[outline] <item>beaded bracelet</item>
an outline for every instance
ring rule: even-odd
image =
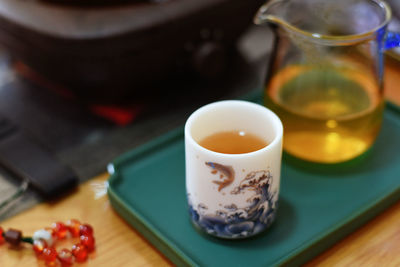
[[[13,246],[19,246],[21,242],[23,242],[31,244],[34,251],[39,258],[44,260],[47,265],[54,265],[58,260],[62,266],[69,266],[75,262],[82,262],[86,261],[88,254],[95,250],[95,240],[93,234],[93,228],[87,224],[81,224],[78,220],[72,219],[65,223],[60,222],[56,222],[49,228],[40,229],[34,233],[32,237],[23,237],[21,231],[13,229],[9,229],[8,231],[4,232],[0,226],[0,244],[6,242]],[[57,241],[68,237],[79,237],[80,242],[73,245],[71,250],[65,248],[57,252],[54,246]]]

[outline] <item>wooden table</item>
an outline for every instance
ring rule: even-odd
[[[26,235],[31,235],[35,230],[50,226],[52,222],[59,221],[64,222],[73,217],[83,222],[90,223],[94,227],[97,246],[95,252],[91,254],[87,263],[74,265],[81,266],[111,267],[116,266],[169,266],[173,265],[137,232],[121,219],[112,209],[106,195],[96,198],[95,189],[102,185],[109,177],[105,174],[84,183],[71,195],[55,203],[43,203],[6,221],[0,223],[2,227],[6,229],[10,227],[23,230]],[[400,201],[383,213],[355,232],[307,264],[307,266],[400,266]],[[44,266],[43,261],[38,261],[29,245],[19,249],[13,249],[6,244],[0,246],[0,266],[10,267],[19,266]],[[386,79],[387,97],[400,105],[400,64],[390,60],[387,62]],[[63,247],[69,247],[73,244],[67,242]]]

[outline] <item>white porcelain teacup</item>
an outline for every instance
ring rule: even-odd
[[[282,149],[282,142],[283,128],[280,119],[270,110],[260,105],[245,101],[228,100],[212,103],[202,107],[194,112],[188,119],[185,126],[186,185],[187,195],[191,220],[196,227],[211,235],[223,238],[243,238],[255,235],[266,229],[275,219],[279,192]],[[217,132],[238,131],[242,133],[250,133],[260,138],[266,142],[266,146],[252,152],[236,154],[219,153],[202,147],[199,143],[205,138]]]

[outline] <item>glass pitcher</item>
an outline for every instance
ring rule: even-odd
[[[327,163],[336,163],[346,161],[361,155],[372,146],[380,130],[384,106],[383,89],[384,50],[400,45],[400,35],[386,31],[391,17],[391,9],[385,2],[377,0],[272,0],[261,7],[255,18],[255,24],[270,24],[276,35],[273,54],[265,86],[265,105],[278,114],[284,125],[284,150],[295,157],[314,162]]]

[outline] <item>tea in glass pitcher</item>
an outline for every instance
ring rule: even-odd
[[[336,163],[346,161],[359,156],[372,146],[380,130],[384,106],[383,93],[383,68],[384,50],[399,44],[400,36],[386,31],[386,27],[390,19],[390,9],[384,2],[372,0],[339,0],[335,1],[313,0],[274,0],[263,6],[256,17],[256,24],[268,22],[273,24],[276,38],[274,55],[265,86],[265,105],[274,111],[282,120],[284,127],[284,148],[286,152],[301,159],[323,163]]]
[[[356,69],[327,67],[318,68],[292,65],[287,67],[273,76],[266,91],[265,104],[277,113],[285,124],[284,147],[288,153],[307,160],[319,162],[335,162],[344,161],[355,157],[366,151],[373,143],[379,131],[383,109],[383,104],[381,90],[371,77]]]

